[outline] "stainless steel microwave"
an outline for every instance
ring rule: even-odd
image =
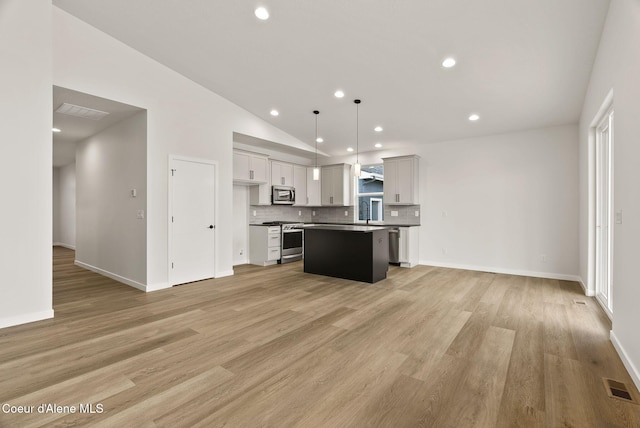
[[[272,186],[272,204],[291,205],[295,204],[295,188],[288,186]]]

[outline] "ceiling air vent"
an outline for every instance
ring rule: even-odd
[[[106,112],[89,108],[66,103],[64,103],[55,111],[58,113],[64,114],[76,117],[84,118],[94,120],[101,120],[110,113]]]

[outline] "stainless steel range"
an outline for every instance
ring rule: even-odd
[[[274,221],[272,222],[266,222],[262,224],[274,226],[279,225],[281,229],[281,257],[278,263],[287,263],[302,260],[303,256],[303,246],[304,234],[303,223],[279,221]]]

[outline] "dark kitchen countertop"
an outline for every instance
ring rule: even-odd
[[[311,223],[305,223],[304,222],[305,226],[310,225],[341,225],[362,226],[366,226],[389,227],[419,227],[421,224],[396,224],[385,222],[371,222],[367,225],[366,223],[338,223],[316,222]]]
[[[335,231],[358,232],[362,232],[366,233],[386,229],[390,226],[380,225],[368,225],[370,226],[359,224],[361,225],[339,224],[312,224],[310,225],[305,225],[304,228],[306,230],[310,229],[319,230],[331,230]]]

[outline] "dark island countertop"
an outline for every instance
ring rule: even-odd
[[[356,223],[338,223],[319,222],[315,223],[305,223],[305,227],[310,226],[317,226],[336,225],[343,226],[341,225],[350,226],[359,226],[380,227],[385,228],[394,227],[419,227],[421,224],[399,224],[387,222],[371,222],[368,224],[362,222]]]
[[[304,228],[306,230],[314,229],[312,230],[332,230],[353,232],[357,232],[370,233],[374,231],[388,229],[389,226],[358,225],[342,224],[312,224],[310,225],[305,225]]]

